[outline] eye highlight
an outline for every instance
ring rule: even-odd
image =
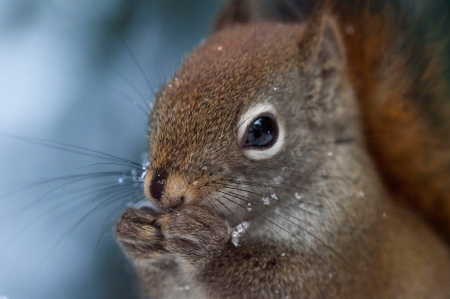
[[[257,117],[249,127],[246,134],[246,139],[243,145],[244,148],[253,147],[259,148],[263,148],[270,147],[274,142],[277,136],[277,126],[274,119],[268,116]]]
[[[284,119],[276,110],[272,104],[267,102],[260,102],[247,108],[239,118],[236,126],[237,136],[237,145],[241,150],[242,154],[253,160],[259,160],[268,159],[279,153],[284,146],[285,134],[286,136]]]

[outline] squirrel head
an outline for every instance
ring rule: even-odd
[[[246,210],[249,203],[245,199],[249,191],[269,200],[276,198],[278,192],[267,190],[284,186],[280,181],[288,182],[289,187],[302,188],[317,173],[324,158],[328,156],[329,147],[320,146],[355,136],[355,116],[354,105],[347,105],[351,94],[346,86],[343,49],[332,19],[321,13],[312,16],[310,20],[301,24],[281,23],[265,20],[258,22],[239,23],[227,20],[223,12],[213,34],[190,55],[172,80],[168,81],[157,96],[150,122],[150,163],[145,180],[145,191],[148,198],[164,211],[191,204],[214,204],[224,213],[232,212],[242,219],[252,218]],[[241,13],[239,20],[245,19]]]
[[[188,56],[181,68],[157,95],[150,121],[150,162],[145,179],[145,194],[164,215],[130,208],[122,215],[116,230],[123,245],[139,263],[146,256],[144,272],[156,254],[158,259],[175,258],[185,269],[189,283],[198,281],[208,297],[233,298],[239,297],[266,298],[290,294],[307,298],[420,298],[434,296],[433,290],[441,289],[448,294],[448,249],[433,236],[421,220],[391,204],[391,195],[376,164],[380,160],[388,171],[405,173],[419,160],[429,169],[430,155],[404,155],[413,152],[420,152],[427,139],[421,137],[418,142],[410,142],[412,134],[386,135],[379,128],[414,126],[418,121],[411,121],[408,97],[417,95],[401,85],[421,83],[417,77],[407,77],[402,62],[417,61],[389,53],[398,50],[395,28],[383,24],[400,24],[390,15],[391,6],[381,7],[366,1],[357,6],[345,1],[317,1],[314,9],[303,14],[301,4],[310,1],[231,0],[220,13],[212,35]],[[385,136],[384,143],[369,142],[367,131]],[[155,275],[146,275],[147,287],[153,288]],[[377,155],[376,145],[391,155]],[[425,183],[430,176],[422,175]],[[237,226],[231,233],[230,226]]]

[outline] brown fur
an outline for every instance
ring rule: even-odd
[[[299,21],[281,24],[279,18],[263,11],[262,21],[254,22],[254,11],[258,6],[251,1],[235,0],[229,3],[219,15],[214,34],[191,54],[181,68],[158,94],[150,122],[150,152],[151,160],[145,180],[145,194],[158,208],[154,210],[129,208],[123,213],[116,226],[117,238],[140,274],[144,293],[151,298],[450,298],[450,258],[448,245],[436,235],[419,216],[399,209],[394,202],[413,207],[445,232],[450,230],[449,167],[448,134],[443,124],[436,130],[429,115],[436,115],[443,121],[449,110],[439,101],[446,92],[436,54],[423,47],[403,52],[408,23],[386,5],[377,10],[361,4],[351,11],[343,4],[322,3],[316,7],[306,24],[303,13],[293,14]],[[278,124],[285,133],[284,144],[278,153],[267,159],[255,160],[246,156],[237,135],[240,117],[257,104],[274,106]],[[248,220],[252,223],[236,247],[232,242],[231,227]],[[425,113],[416,97],[430,99],[433,106]],[[413,61],[427,62],[421,72],[414,72]],[[261,202],[261,197],[270,198],[272,202],[267,206]]]
[[[442,71],[441,44],[424,44],[424,40],[411,38],[404,33],[408,31],[405,16],[393,16],[388,7],[375,13],[366,8],[346,14],[339,13],[341,20],[341,33],[352,28],[351,32],[343,35],[345,40],[350,74],[360,105],[369,149],[383,178],[393,195],[393,199],[420,212],[450,239],[450,108],[449,93]],[[419,73],[413,73],[413,65],[426,64],[426,68]],[[415,99],[425,97],[427,101],[422,107]],[[440,126],[433,126],[431,122],[441,122]],[[411,47],[415,43],[419,43],[421,47]],[[434,119],[430,120],[427,114],[431,114]]]

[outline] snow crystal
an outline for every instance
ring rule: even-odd
[[[220,45],[217,49],[219,50],[217,51],[222,51],[223,47],[221,46]]]
[[[131,172],[132,180],[135,181],[137,180],[137,173],[136,169],[132,169]]]
[[[299,192],[296,192],[295,195],[295,197],[299,200],[303,197],[297,193]]]
[[[283,179],[279,176],[278,176],[274,178],[273,178],[276,184],[280,184],[282,180]]]
[[[239,246],[239,240],[250,226],[250,222],[245,221],[236,226],[233,230],[232,235],[232,242],[236,247]]]
[[[276,194],[271,194],[271,198],[277,200],[278,200],[278,196],[277,198]]]
[[[178,286],[175,288],[179,291],[186,291],[190,289],[189,285],[185,285],[187,286]]]
[[[142,164],[142,169],[143,171],[139,179],[139,181],[144,181],[145,177],[147,173],[149,164],[151,163],[148,162],[146,162]]]
[[[263,197],[262,200],[264,205],[269,205],[270,203],[270,199],[267,197]]]

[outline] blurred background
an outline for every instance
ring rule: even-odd
[[[114,220],[129,203],[141,198],[140,167],[133,171],[126,159],[141,164],[145,159],[148,104],[152,101],[156,90],[177,69],[183,58],[208,32],[209,26],[219,5],[218,1],[202,0],[179,1],[175,0],[112,0],[108,1],[88,0],[67,1],[59,0],[0,0],[0,295],[9,299],[138,298],[132,270],[114,240],[112,226]],[[66,146],[61,142],[113,155],[125,159],[105,158],[104,155]],[[36,138],[55,141],[60,143],[44,143]]]
[[[111,0],[107,1],[91,0],[0,0],[0,298],[16,299],[137,298],[137,288],[132,270],[114,240],[112,230],[114,220],[128,205],[143,197],[140,182],[141,164],[145,162],[146,140],[149,105],[160,85],[171,76],[180,64],[183,58],[207,33],[220,1],[202,0]],[[445,31],[449,28],[449,18],[443,19],[434,17],[440,12],[444,14],[449,11],[450,3],[446,0],[434,0],[435,5],[421,6],[424,2],[412,0],[410,9],[421,9],[427,19],[438,21],[435,28]]]

